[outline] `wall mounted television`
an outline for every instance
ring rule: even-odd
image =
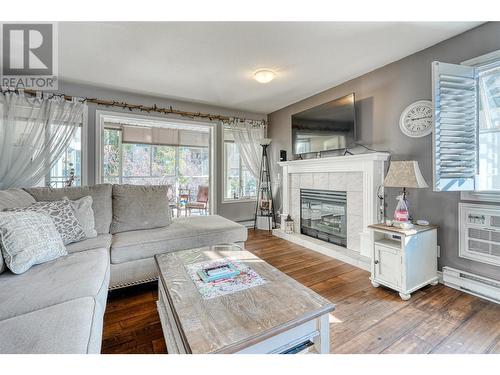
[[[353,93],[293,115],[292,116],[292,136],[293,154],[296,155],[346,149],[352,143],[356,140],[355,99],[354,93]]]

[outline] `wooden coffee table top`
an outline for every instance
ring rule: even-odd
[[[174,318],[185,343],[189,346],[192,353],[227,353],[236,352],[289,329],[334,310],[335,305],[249,252],[234,245],[223,245],[157,255],[155,258],[159,269],[160,279],[166,291],[168,302],[174,312]],[[227,257],[232,257],[240,260],[251,268],[266,280],[265,284],[211,299],[203,299],[196,286],[187,272],[185,265]]]

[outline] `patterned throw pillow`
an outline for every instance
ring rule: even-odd
[[[65,245],[73,242],[77,242],[86,239],[85,233],[81,225],[75,215],[73,208],[68,200],[62,200],[64,201],[42,202],[37,202],[27,207],[21,208],[14,208],[5,210],[5,211],[18,212],[35,212],[44,213],[51,217],[54,222],[56,228],[60,235]]]
[[[6,265],[13,273],[18,274],[23,273],[28,270],[31,266],[47,262],[68,254],[52,219],[47,214],[32,212],[0,212],[0,249],[3,255]]]

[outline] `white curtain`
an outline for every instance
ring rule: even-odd
[[[242,160],[246,167],[255,178],[259,178],[260,169],[262,154],[262,147],[260,146],[260,142],[265,136],[265,123],[262,121],[241,121],[236,119],[226,124],[226,125],[232,132],[235,142],[239,148]]]
[[[81,126],[83,111],[87,108],[86,104],[79,100],[68,101],[58,96],[39,95],[31,97],[22,93],[2,92],[0,96],[0,189],[33,186],[44,178],[67,147],[79,126]]]

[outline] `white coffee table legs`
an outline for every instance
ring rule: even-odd
[[[321,354],[330,354],[330,348],[329,325],[329,314],[326,314],[316,319],[318,327],[319,335],[314,340],[314,345],[317,352]]]

